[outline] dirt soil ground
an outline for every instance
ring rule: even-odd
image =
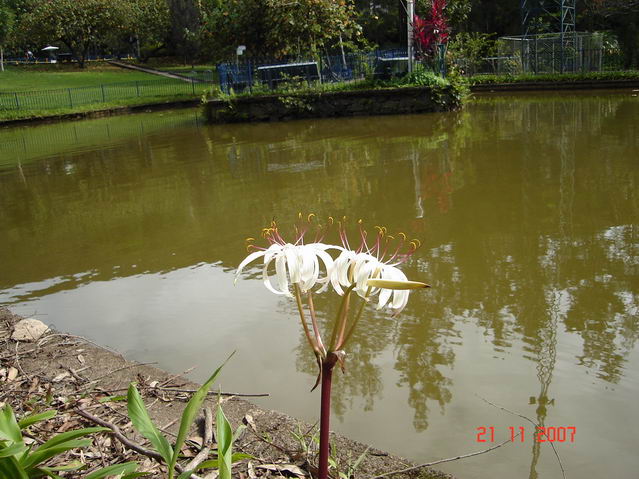
[[[0,306],[0,408],[10,404],[18,418],[30,413],[53,409],[59,412],[54,418],[30,427],[24,433],[35,448],[56,433],[97,425],[77,412],[81,410],[96,418],[116,426],[126,438],[145,448],[150,447],[144,438],[135,432],[127,415],[125,396],[130,382],[136,382],[152,418],[170,441],[175,438],[184,406],[198,385],[150,366],[127,361],[121,355],[98,346],[84,338],[50,331],[36,341],[14,341],[11,337],[16,324],[21,318]],[[234,477],[245,479],[284,477],[310,477],[315,470],[316,446],[311,438],[317,431],[310,425],[276,412],[262,409],[236,396],[226,395],[222,407],[234,429],[243,423],[247,425],[234,445],[234,450],[254,456],[236,463],[233,468]],[[99,468],[129,461],[139,462],[140,470],[150,472],[147,477],[166,478],[166,468],[156,460],[139,453],[124,445],[110,431],[93,435],[93,445],[87,448],[75,450],[52,459],[48,465],[61,465],[77,459],[86,465],[82,470],[58,473],[63,478],[80,478]],[[344,479],[367,479],[412,466],[408,461],[332,433],[331,437],[339,470],[332,468],[332,477]],[[205,421],[199,418],[183,451],[185,464],[202,450]],[[424,467],[409,472],[388,475],[395,479],[453,479],[448,475]],[[205,404],[214,413],[218,393],[211,395]],[[197,472],[200,478],[215,478],[216,470]],[[354,473],[348,469],[366,452]],[[303,437],[297,440],[294,434],[300,432]]]

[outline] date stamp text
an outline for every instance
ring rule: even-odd
[[[511,442],[526,442],[531,440],[538,443],[549,442],[557,442],[561,443],[565,442],[574,443],[576,435],[576,426],[539,426],[534,428],[534,430],[528,429],[522,426],[510,426],[508,429]],[[483,443],[491,443],[495,442],[495,426],[481,426],[476,428],[476,442]]]

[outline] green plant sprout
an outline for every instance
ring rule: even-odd
[[[26,444],[23,435],[23,431],[28,429],[31,425],[51,419],[57,415],[57,410],[50,410],[25,416],[18,422],[10,405],[5,405],[0,414],[0,478],[7,479],[32,479],[44,477],[49,477],[55,479],[63,479],[57,472],[72,471],[82,469],[85,465],[78,460],[62,466],[51,467],[43,465],[49,460],[72,449],[88,447],[92,444],[92,439],[78,439],[95,433],[110,430],[103,427],[96,427],[86,428],[69,431],[56,435],[36,448]],[[123,479],[132,479],[144,474],[135,472],[138,466],[135,461],[106,467],[86,475],[86,479],[100,479],[110,475],[118,475]]]
[[[168,478],[173,479],[177,471],[177,462],[188,433],[210,389],[223,367],[234,354],[233,352],[214,372],[209,378],[193,395],[187,404],[182,415],[176,440],[173,447],[152,421],[144,403],[134,383],[129,386],[127,397],[127,405],[129,417],[135,429],[150,442],[155,451],[160,454],[168,468]],[[231,427],[222,410],[220,399],[218,401],[216,424],[217,430],[216,438],[218,459],[201,462],[194,470],[182,470],[179,474],[178,479],[187,479],[198,470],[209,468],[219,468],[220,479],[230,479],[232,463],[252,456],[244,454],[233,454],[232,446],[243,425],[233,434]]]

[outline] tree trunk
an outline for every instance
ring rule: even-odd
[[[0,71],[4,72],[5,71],[4,66],[4,58],[3,47],[0,47]]]

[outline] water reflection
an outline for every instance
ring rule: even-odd
[[[601,414],[621,428],[625,419],[607,410],[606,401],[629,401],[639,390],[628,365],[638,338],[638,213],[639,103],[629,95],[600,94],[481,97],[464,111],[454,114],[292,122],[280,125],[203,126],[192,112],[99,120],[37,129],[0,131],[0,224],[0,302],[21,307],[51,305],[67,292],[86,307],[96,300],[96,287],[124,294],[152,290],[153,303],[134,313],[117,312],[122,321],[134,314],[139,337],[148,336],[134,347],[167,351],[172,321],[163,311],[187,285],[205,295],[219,287],[219,301],[230,301],[223,314],[236,315],[239,330],[257,329],[266,341],[275,341],[279,334],[242,318],[252,315],[295,318],[292,304],[274,301],[267,308],[258,292],[248,302],[224,286],[243,255],[242,242],[274,217],[286,222],[300,210],[359,218],[422,238],[425,245],[405,268],[408,276],[428,280],[434,287],[426,294],[414,295],[398,322],[372,311],[354,336],[345,375],[335,384],[335,414],[348,427],[349,416],[374,417],[380,428],[362,429],[362,437],[386,448],[384,410],[394,415],[407,408],[414,432],[405,437],[421,439],[423,430],[445,436],[441,418],[455,417],[455,410],[465,410],[468,431],[482,424],[471,391],[466,390],[458,364],[470,355],[498,395],[509,396],[498,361],[507,360],[518,378],[520,402],[513,405],[544,424],[578,423],[583,430],[593,414]],[[569,418],[562,411],[568,395],[563,387],[584,388],[592,376],[606,385],[623,385],[618,397],[603,387],[589,392],[602,400],[598,410],[576,409]],[[293,365],[311,385],[317,369],[300,331]],[[261,351],[277,384],[293,381],[280,359],[287,350]],[[541,450],[536,443],[524,469],[531,478],[552,468],[540,460]],[[190,294],[180,305],[186,316],[199,317],[212,303],[197,303]],[[330,299],[319,298],[320,322],[326,327],[338,307]],[[490,346],[490,353],[475,351],[467,326],[478,329]],[[86,327],[99,337],[109,320],[107,306]],[[212,346],[189,337],[194,358]],[[628,462],[603,461],[604,467],[628,473]],[[607,438],[618,452],[628,447],[621,436]],[[214,346],[242,340],[235,335],[215,337]],[[581,450],[574,453],[580,462],[593,451]],[[284,401],[269,407],[286,408],[291,404]],[[187,353],[174,351],[173,362]],[[445,444],[459,444],[458,436]]]

